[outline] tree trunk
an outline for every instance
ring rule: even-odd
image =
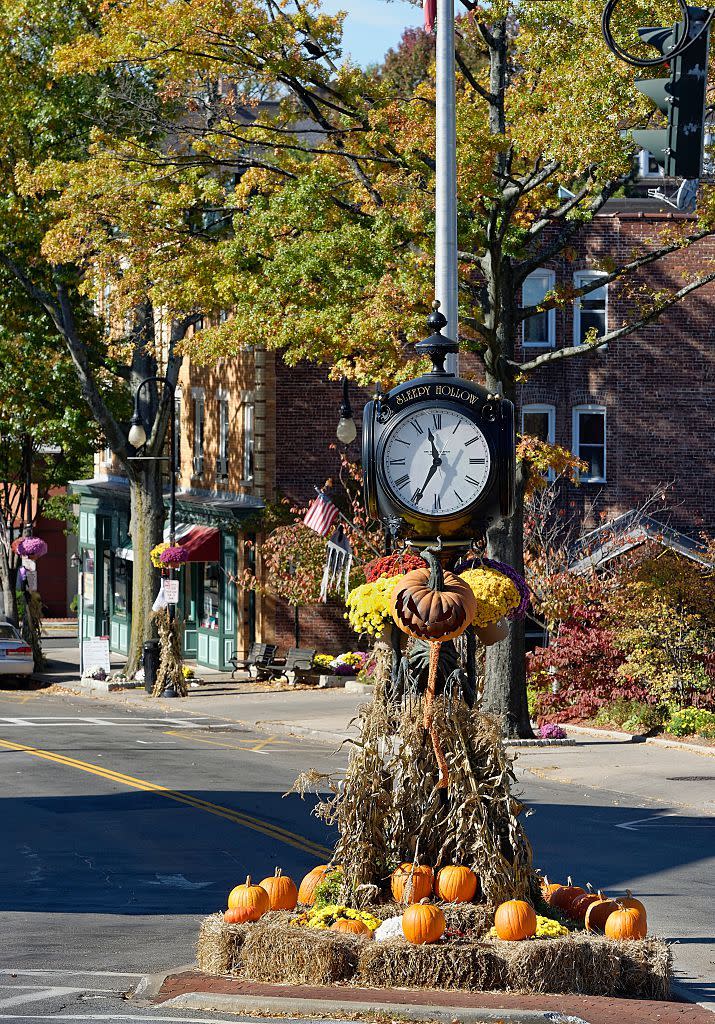
[[[143,643],[156,637],[156,630],[152,618],[152,606],[158,591],[159,574],[152,565],[149,551],[162,540],[165,515],[160,461],[152,460],[145,462],[134,462],[130,483],[131,513],[130,527],[134,560],[133,564],[132,617],[130,641],[126,670],[128,677],[133,676],[141,664]]]
[[[0,613],[10,620],[14,625],[18,625],[18,613],[16,589],[16,570],[10,563],[7,551],[4,546],[0,546]]]
[[[510,624],[509,635],[502,641],[486,648],[485,688],[482,704],[484,709],[498,715],[503,720],[505,735],[512,738],[532,738],[534,734],[531,727],[527,701],[524,632],[524,621],[515,621]],[[525,477],[522,469],[518,466],[514,516],[507,519],[502,519],[488,531],[488,553],[489,557],[509,564],[520,573],[524,573],[523,546],[523,530]]]

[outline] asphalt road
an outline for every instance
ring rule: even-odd
[[[0,860],[0,1021],[202,1019],[194,1014],[141,1008],[120,999],[142,974],[191,963],[199,919],[224,905],[229,889],[250,874],[260,880],[279,866],[296,878],[324,857],[334,837],[311,814],[312,801],[282,796],[300,770],[311,767],[324,772],[341,765],[345,755],[308,740],[270,736],[216,720],[130,710],[104,701],[18,693],[0,690],[0,764],[3,770]],[[615,793],[560,784],[521,772],[520,784],[535,813],[527,820],[537,863],[559,878],[568,873],[614,892],[632,887],[647,900],[653,931],[679,938],[678,956],[699,998],[712,998],[713,820],[691,814],[665,815],[666,807],[627,800]]]

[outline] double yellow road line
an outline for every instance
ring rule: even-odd
[[[220,817],[321,859],[333,854],[328,848],[281,827],[224,806],[141,779],[100,766],[48,751],[0,739],[0,747],[8,750],[26,754],[64,766],[89,773],[132,789],[153,793],[162,797]]]

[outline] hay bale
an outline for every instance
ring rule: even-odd
[[[301,928],[261,921],[251,928],[245,938],[241,952],[241,976],[258,981],[316,985],[328,985],[350,979],[355,974],[359,951],[365,940],[342,933]]]
[[[621,959],[619,996],[637,996],[644,999],[666,1000],[671,996],[672,954],[670,946],[663,940],[651,937],[637,942],[616,942]]]
[[[448,928],[470,933],[471,938],[484,937],[493,925],[494,913],[482,904],[460,903],[462,904],[440,904],[446,920]]]
[[[670,963],[668,947],[657,939],[638,942],[617,942],[584,933],[575,933],[554,939],[519,942],[492,942],[496,953],[504,962],[508,988],[526,992],[642,998],[666,998]]]
[[[395,939],[380,943],[368,943],[360,951],[356,984],[379,988],[390,987],[416,987],[470,990],[474,991],[500,989],[507,987],[503,962],[493,948],[492,944],[473,942],[412,945],[405,940]]]
[[[229,925],[224,921],[223,914],[219,912],[206,918],[201,922],[197,944],[197,966],[201,971],[210,975],[234,974],[239,973],[241,964],[241,952],[245,938],[250,926],[246,925]]]

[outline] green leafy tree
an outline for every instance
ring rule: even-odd
[[[127,277],[148,282],[148,292],[176,321],[196,310],[231,309],[230,319],[191,338],[191,357],[210,361],[250,343],[281,349],[289,362],[312,359],[362,382],[403,380],[417,369],[409,345],[420,337],[432,293],[435,92],[431,74],[396,82],[394,75],[341,63],[341,17],[323,14],[317,1],[249,0],[217,6],[216,1],[129,0],[102,8],[101,23],[58,52],[58,66],[69,76],[121,74],[129,94],[151,80],[157,101],[141,108],[155,135],[148,141],[111,131],[95,134],[88,160],[45,175],[44,187],[58,190],[44,253],[56,262],[67,252],[81,266],[99,260],[119,278],[122,265],[133,268]],[[597,267],[606,275],[577,289],[556,288],[537,308],[521,307],[522,284],[531,272],[555,259],[570,260],[582,229],[634,179],[634,147],[622,131],[650,117],[648,103],[633,89],[634,69],[613,59],[600,38],[600,6],[591,0],[462,0],[470,16],[459,22],[458,65],[459,256],[462,345],[479,359],[486,386],[515,399],[519,383],[573,357],[586,361],[599,345],[619,343],[715,278],[708,265],[658,291],[648,286],[647,273],[666,281],[669,257],[713,233],[715,189],[702,187],[697,217],[656,228],[639,252],[610,256]],[[629,317],[602,337],[517,360],[522,323],[534,314],[565,305],[606,283],[630,298]],[[528,735],[523,630],[515,624],[507,641],[488,649],[484,705],[505,716],[508,733]],[[637,24],[672,23],[680,10],[671,0],[622,0],[617,28],[632,46]],[[523,505],[519,500],[515,515],[489,531],[489,554],[523,568]],[[109,240],[105,232],[118,216],[104,201],[110,182],[129,204]],[[143,234],[123,265],[118,256],[139,218]],[[180,226],[179,211],[204,228],[192,232]],[[517,473],[520,499],[528,483],[528,464]],[[558,186],[569,188],[571,197],[560,199]]]

